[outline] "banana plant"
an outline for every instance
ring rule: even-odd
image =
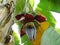
[[[41,30],[47,30],[47,29],[49,30],[48,28],[49,26],[55,27],[56,21],[55,18],[53,16],[50,11],[60,12],[60,10],[59,10],[60,8],[59,8],[59,5],[60,3],[59,3],[59,0],[55,1],[54,0],[39,0],[40,1],[35,9],[35,10],[34,10],[33,6],[34,7],[35,2],[34,2],[35,0],[29,0],[30,2],[29,2],[30,3],[30,6],[32,10],[34,10],[34,14],[33,15],[35,14],[35,11],[37,14],[44,15],[46,17],[47,20],[46,20],[47,22],[43,22],[43,23],[41,23],[39,28],[36,29],[39,30],[41,29]],[[38,42],[38,44],[36,44],[36,42],[33,41],[29,41],[29,39],[25,33],[25,31],[22,31],[24,34],[23,34],[24,36],[22,36],[21,41],[23,42],[21,44],[24,44],[24,45],[40,45],[40,41],[41,39],[39,40],[39,39],[36,39],[37,42]],[[15,16],[20,13],[21,14],[21,12],[24,13],[23,10],[25,5],[24,5],[26,0],[24,1],[24,0],[20,0],[18,1],[18,0],[16,1],[16,7],[15,7]],[[39,36],[39,34],[41,34],[40,37],[41,38],[44,31],[39,32],[39,31],[37,32],[37,36]],[[21,23],[15,19],[16,22]],[[23,24],[20,24],[20,26]],[[45,27],[45,24],[46,24],[46,27]],[[19,27],[21,29],[21,27]],[[37,40],[39,40],[39,41],[37,41]],[[42,43],[43,45],[45,45]],[[30,11],[33,12],[33,11]],[[23,2],[21,3],[21,2]],[[27,7],[26,8],[27,8]],[[49,23],[48,23],[49,22]],[[24,29],[23,29],[24,30]],[[38,38],[38,37],[37,37]]]
[[[56,41],[56,39],[60,37],[60,35],[55,31],[55,27],[56,21],[54,17],[53,16],[50,11],[52,11],[60,13],[60,8],[59,4],[60,6],[60,1],[58,0],[27,0],[29,1],[25,0],[15,0],[15,5],[14,16],[13,20],[14,18],[14,24],[15,22],[18,26],[18,33],[20,34],[19,37],[21,34],[21,41],[20,38],[19,39],[17,35],[14,31],[13,33],[15,45],[23,45],[21,44],[26,45],[59,45],[60,40]],[[33,22],[32,25],[34,25],[32,30],[34,31],[32,31],[29,29],[28,29],[29,28],[31,28],[27,26],[30,24],[32,24],[30,22],[32,21]],[[2,19],[7,17],[9,16],[4,17],[6,16],[2,16],[1,18],[0,16],[0,25],[1,23],[4,19]],[[29,30],[30,30],[31,33],[29,35]],[[36,3],[36,2],[38,2],[37,6]],[[29,23],[27,23],[28,21]],[[27,28],[28,27],[27,29],[26,26]]]

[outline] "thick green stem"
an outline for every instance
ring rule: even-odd
[[[25,7],[24,8],[24,12],[27,13],[29,12],[29,8],[30,4],[29,6],[29,0],[26,0]]]

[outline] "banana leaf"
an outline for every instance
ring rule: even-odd
[[[54,28],[51,26],[43,33],[43,35],[41,41],[41,45],[60,45],[60,34],[56,32]]]
[[[60,14],[60,0],[40,0],[40,4],[39,2],[38,7],[43,9],[46,10],[50,11],[59,12]]]
[[[23,0],[16,0],[15,11],[15,15],[19,14],[17,13],[23,12],[24,7],[25,3],[25,1]]]
[[[14,32],[13,31],[14,41],[14,45],[21,45],[19,44],[20,42],[20,41],[16,33]]]

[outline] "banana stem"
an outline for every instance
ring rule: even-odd
[[[26,2],[24,8],[24,13],[28,13],[29,11],[29,0],[26,0]]]

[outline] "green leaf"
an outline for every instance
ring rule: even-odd
[[[20,42],[20,41],[16,33],[14,31],[13,33],[14,41],[15,45],[21,45],[19,44]]]
[[[45,10],[57,12],[60,12],[60,0],[40,0],[40,2],[38,6],[40,8],[44,9]]]
[[[59,35],[60,33],[60,28],[55,28],[56,31]]]
[[[28,41],[23,44],[25,45],[32,45],[32,42]]]
[[[34,5],[34,0],[29,0],[31,7],[35,6]]]
[[[28,39],[27,35],[23,35],[25,36],[22,36],[21,41],[23,43],[27,41],[28,41]]]
[[[21,38],[21,42],[25,44],[23,45],[32,45],[32,44],[28,38],[28,37],[29,36],[25,35]]]
[[[41,45],[60,45],[60,33],[59,35],[51,25],[43,34],[41,41]]]
[[[0,4],[2,1],[3,0],[0,0]]]
[[[24,7],[25,3],[25,0],[16,0],[15,11],[15,15],[21,12],[23,12]]]

